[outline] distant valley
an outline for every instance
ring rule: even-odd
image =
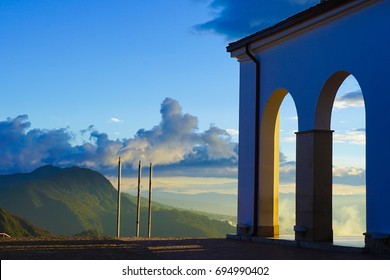
[[[232,221],[232,222],[236,220],[237,212],[237,195],[229,194],[210,193],[188,194],[183,194],[170,192],[154,191],[153,194],[153,199],[164,204],[171,205],[178,208],[189,210],[193,212],[203,213],[211,217],[219,219],[224,219]]]
[[[99,173],[88,169],[75,167],[69,168],[59,168],[52,166],[44,166],[30,173],[22,173],[0,176],[0,206],[10,215],[15,216],[43,230],[56,235],[63,235],[67,236],[90,232],[112,236],[116,235],[116,217],[117,191],[107,179]],[[223,237],[228,233],[233,233],[236,229],[225,221],[211,219],[205,215],[179,209],[159,203],[153,203],[153,236],[208,237]],[[121,236],[135,236],[136,197],[123,193],[122,197]],[[146,236],[147,218],[147,202],[143,197],[141,205],[141,235]]]

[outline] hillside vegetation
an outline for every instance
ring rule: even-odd
[[[47,231],[39,228],[33,225],[29,222],[14,215],[2,208],[0,208],[0,232],[5,233],[13,237],[28,237],[33,236],[35,237],[50,236],[50,233]]]
[[[38,227],[43,228],[57,235],[74,235],[82,233],[93,233],[112,236],[116,235],[116,221],[117,191],[107,179],[99,173],[85,168],[74,167],[61,169],[53,166],[44,166],[30,173],[22,173],[0,176],[0,207],[5,209]],[[164,206],[154,202],[153,213],[153,236],[204,237],[222,237],[229,233],[234,232],[234,228],[226,222],[212,220],[205,216]],[[123,193],[121,203],[122,207],[121,224],[121,236],[135,236],[135,222],[136,210],[135,197]],[[142,199],[141,218],[141,235],[146,235],[147,219],[146,199]]]

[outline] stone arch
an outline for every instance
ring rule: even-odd
[[[329,77],[329,78],[325,83],[318,99],[316,110],[315,127],[320,130],[328,130],[332,129],[332,112],[334,108],[336,97],[338,93],[340,88],[346,79],[351,76],[359,83],[357,78],[349,72],[345,71],[338,71]],[[334,141],[332,141],[331,146],[325,146],[329,149],[331,149],[327,152],[332,154],[332,168],[333,170],[335,155],[338,155],[334,150]],[[360,89],[362,94],[363,102],[364,102],[363,90],[361,89],[361,85],[359,84]],[[334,188],[333,180],[332,182],[332,188]],[[334,216],[335,212],[331,214]],[[364,105],[365,108],[365,102]]]
[[[329,242],[333,241],[333,223],[332,219],[333,187],[333,132],[331,129],[331,123],[332,111],[337,92],[344,81],[352,73],[345,71],[339,71],[331,75],[324,85],[319,95],[315,113],[315,122],[314,129],[310,131],[305,131],[297,133],[297,154],[300,158],[297,162],[297,225],[308,225],[308,231],[304,232],[305,236],[300,232],[296,233],[296,239],[307,239],[315,241],[325,241]],[[309,209],[304,201],[303,197],[310,197],[309,201],[313,206],[311,213],[307,218],[307,212],[302,209]],[[305,184],[309,174],[311,174],[310,185]]]
[[[280,121],[280,107],[285,97],[289,92],[285,89],[281,88],[273,92],[266,104],[262,115],[260,133],[260,145],[259,186],[258,209],[258,235],[265,237],[273,237],[279,235],[279,212],[278,208],[279,190],[279,156],[280,151],[279,147]]]
[[[327,80],[322,89],[317,103],[315,118],[315,129],[322,130],[331,130],[331,116],[334,102],[337,92],[341,85],[350,74],[349,72],[343,71],[339,71],[335,73]]]

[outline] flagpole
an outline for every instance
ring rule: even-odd
[[[140,231],[140,194],[141,176],[141,161],[139,161],[138,172],[138,184],[137,201],[137,209],[136,226],[136,237],[139,237]]]
[[[120,191],[121,185],[121,159],[119,156],[118,167],[118,193],[117,210],[117,236],[119,239],[120,235],[120,228],[121,204],[121,189]]]
[[[149,172],[149,199],[148,216],[148,236],[150,239],[151,235],[151,231],[152,227],[151,220],[152,222],[152,163],[150,163]]]

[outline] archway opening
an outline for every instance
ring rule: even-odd
[[[296,202],[295,198],[296,188],[296,138],[295,133],[298,129],[298,118],[294,102],[290,94],[287,94],[283,100],[280,109],[280,156],[279,163],[280,161],[279,170],[279,234],[281,239],[294,239],[294,232],[293,228],[295,224]]]
[[[315,188],[326,194],[326,201],[321,196],[318,201],[325,201],[321,207],[328,209],[323,215],[318,217],[320,224],[327,232],[326,239],[337,244],[362,247],[364,245],[363,236],[365,229],[366,210],[365,205],[366,194],[365,185],[365,109],[362,89],[353,75],[345,71],[338,71],[327,80],[321,92],[316,109],[315,132],[326,131],[331,134],[331,124],[334,132],[332,137],[333,141],[329,139],[325,146],[318,142],[315,147],[315,151],[320,151],[326,159],[318,158],[317,170],[326,169],[325,178],[327,183],[316,182]]]
[[[333,173],[332,222],[334,238],[334,244],[360,247],[364,247],[364,238],[363,234],[366,230],[366,208],[365,153],[365,108],[362,90],[356,78],[352,75],[348,75],[339,87],[334,100],[331,118],[331,127],[334,131],[333,136]]]
[[[297,115],[294,102],[287,90],[283,89],[276,90],[268,101],[263,113],[261,129],[260,146],[260,179],[259,202],[259,235],[266,237],[279,237],[285,239],[293,239],[293,226],[295,222],[295,139],[294,133],[297,127]]]

